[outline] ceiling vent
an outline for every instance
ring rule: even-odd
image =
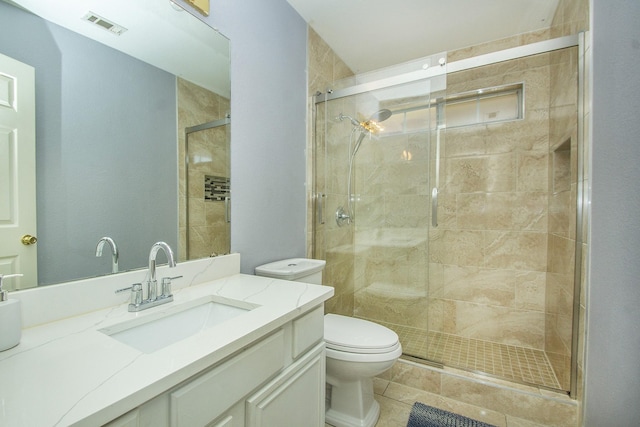
[[[92,12],[88,12],[83,18],[85,20],[95,25],[116,35],[120,35],[126,31],[127,29],[108,20]]]

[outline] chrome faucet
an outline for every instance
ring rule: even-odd
[[[176,266],[174,258],[173,252],[168,244],[164,242],[155,242],[151,248],[149,258],[149,278],[147,284],[147,300],[156,300],[158,296],[157,295],[156,265],[156,257],[159,250],[161,249],[165,252],[168,262],[169,267],[172,268]]]
[[[96,249],[95,256],[98,257],[102,256],[103,248],[106,242],[111,247],[112,255],[112,273],[117,273],[118,271],[119,252],[117,246],[115,242],[112,238],[104,236],[100,239],[97,244]]]
[[[159,250],[161,249],[165,252],[168,262],[169,267],[172,268],[176,266],[173,252],[168,244],[164,242],[156,242],[151,248],[149,256],[149,277],[146,283],[147,293],[146,291],[147,299],[143,298],[143,293],[142,284],[138,283],[128,287],[116,290],[116,293],[131,290],[131,301],[128,307],[128,311],[135,312],[143,310],[173,301],[173,296],[171,292],[171,280],[182,277],[183,276],[169,277],[162,278],[162,287],[161,292],[158,296],[158,285],[156,277],[156,257]]]

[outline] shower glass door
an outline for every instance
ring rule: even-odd
[[[437,149],[437,93],[443,93],[446,85],[444,66],[432,73],[436,76],[407,83],[388,77],[394,70],[358,76],[356,84],[342,96],[339,90],[332,94],[336,97],[316,104],[314,160],[316,204],[314,233],[315,257],[327,260],[325,283],[335,287],[335,296],[328,304],[328,311],[370,320],[389,327],[400,335],[405,355],[426,358],[426,339],[428,328],[429,234],[434,157]],[[409,65],[423,73],[430,60]],[[382,80],[384,88],[374,88]]]
[[[446,139],[441,144],[438,225],[430,233],[430,313],[428,358],[451,366],[554,389],[569,390],[574,290],[574,270],[576,243],[576,218],[578,74],[577,48],[573,47],[496,63],[448,74],[445,110]]]

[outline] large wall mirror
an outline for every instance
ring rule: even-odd
[[[0,0],[0,53],[35,68],[36,191],[37,241],[32,248],[37,251],[36,279],[7,280],[8,289],[21,289],[146,267],[152,243],[165,240],[175,251],[179,261],[229,252],[229,142],[230,100],[229,40],[169,0],[64,0]],[[30,268],[0,253],[0,275]],[[113,258],[112,241],[117,247],[118,259]]]

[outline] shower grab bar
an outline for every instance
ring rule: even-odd
[[[225,221],[226,223],[230,223],[231,222],[230,213],[230,196],[229,198],[228,196],[224,198],[224,203],[225,217]]]
[[[324,204],[326,201],[326,195],[323,193],[317,193],[316,198],[316,217],[319,224],[325,224],[324,215],[324,211],[325,209]]]

